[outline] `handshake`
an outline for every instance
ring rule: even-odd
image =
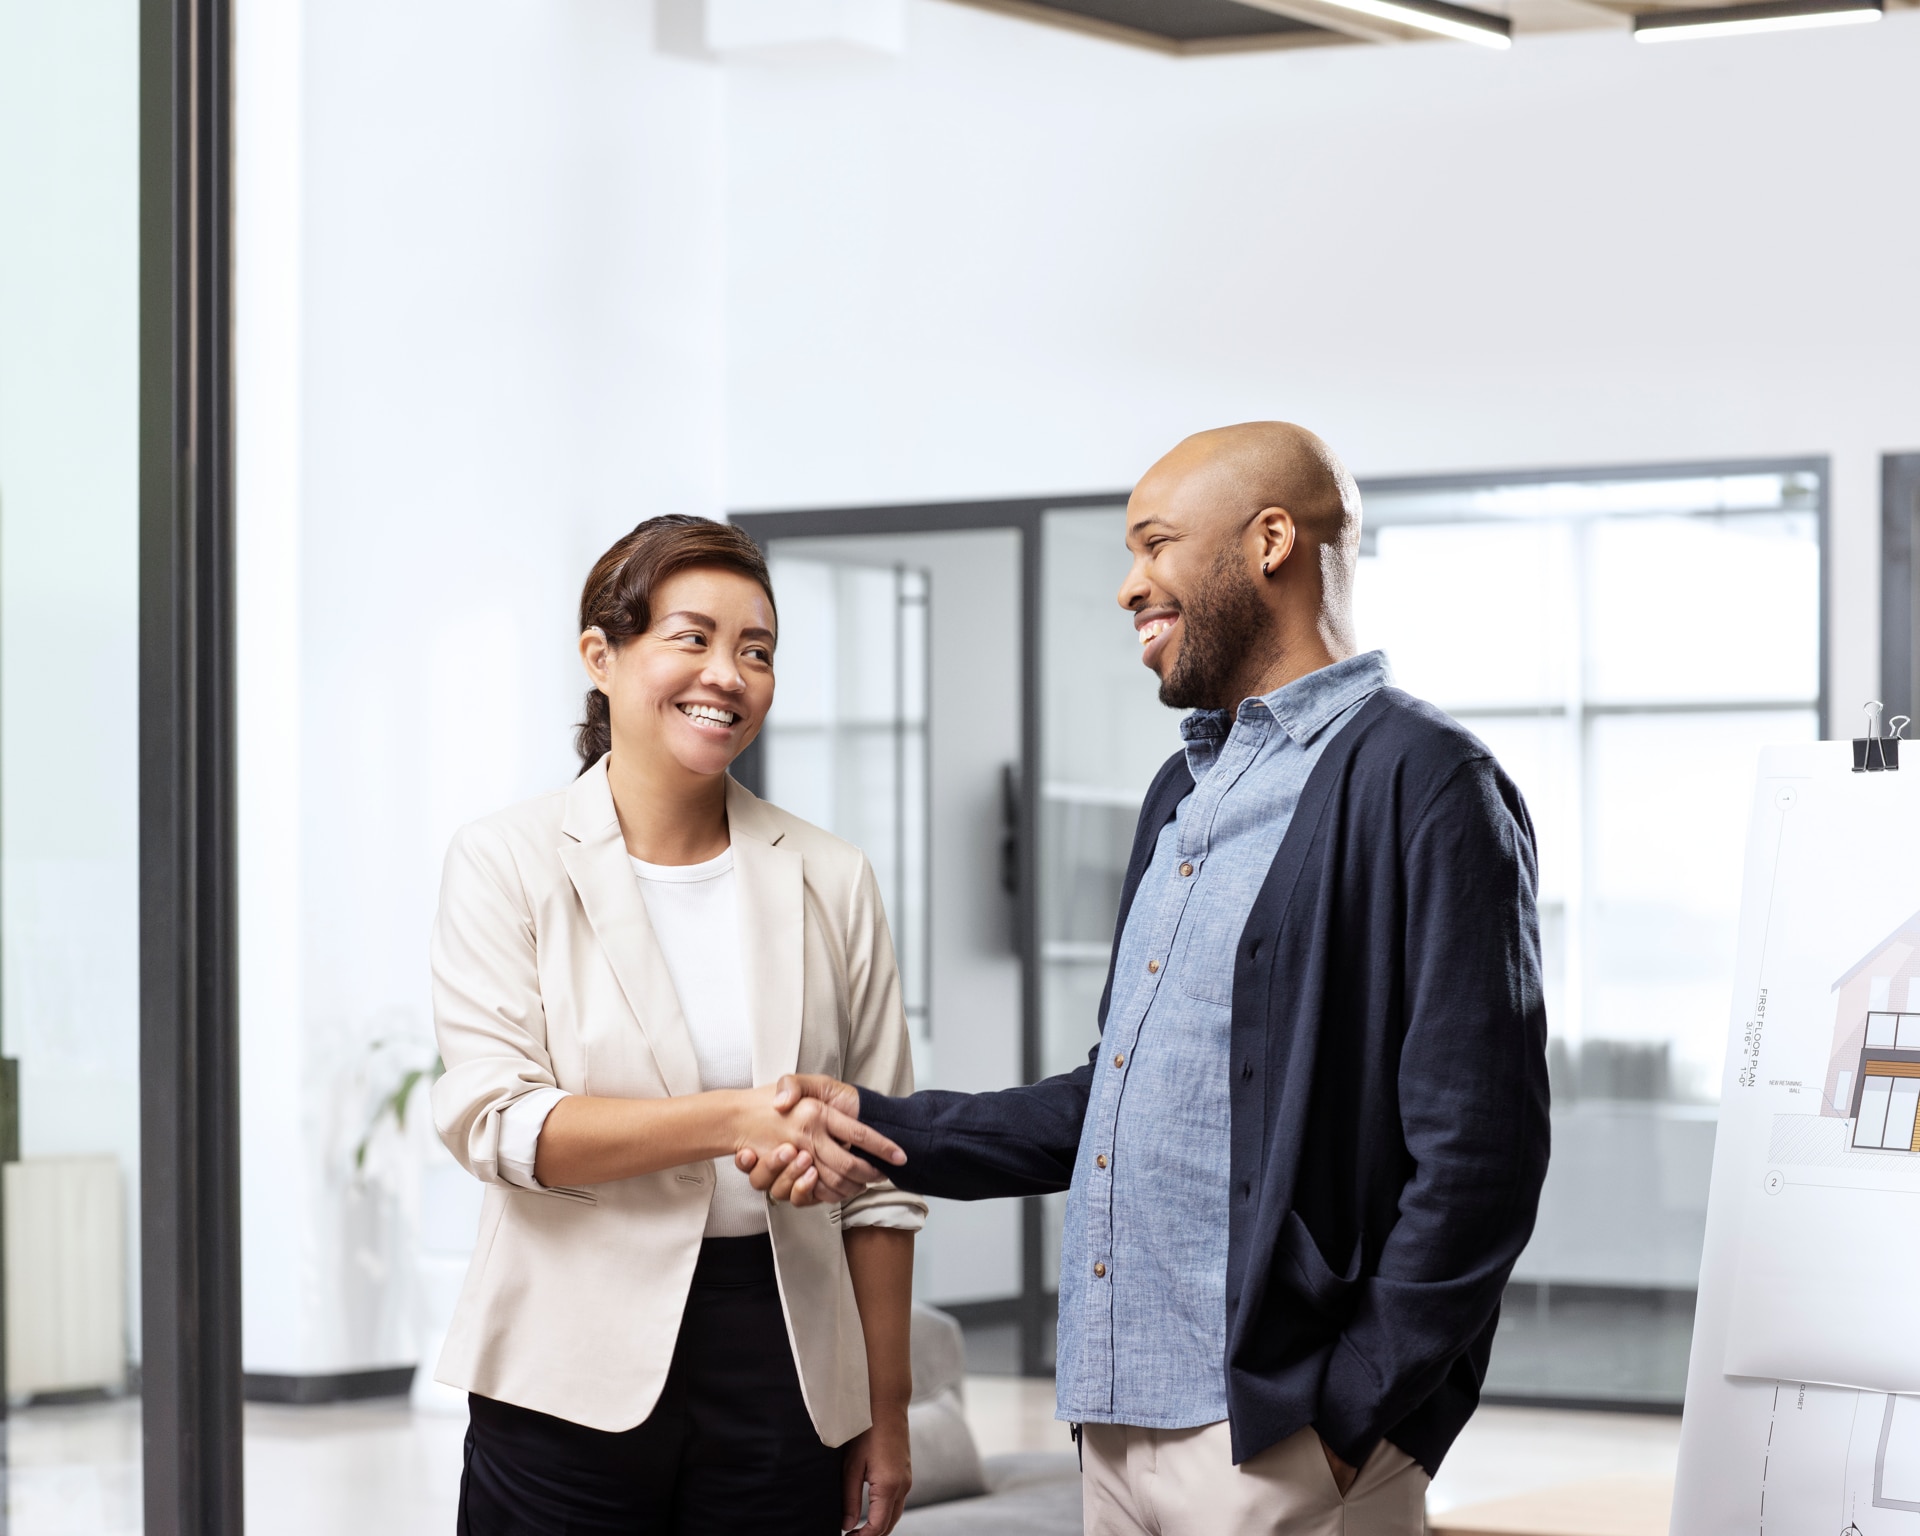
[[[735,1162],[756,1189],[796,1207],[844,1202],[887,1176],[885,1170],[855,1151],[856,1147],[881,1163],[897,1166],[906,1162],[906,1154],[896,1144],[859,1120],[859,1091],[847,1083],[820,1074],[788,1074],[779,1079],[763,1113],[735,1152]],[[757,1100],[766,1090],[755,1090]]]

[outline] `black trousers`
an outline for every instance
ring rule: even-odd
[[[458,1536],[792,1536],[837,1536],[841,1529],[841,1451],[821,1444],[806,1410],[788,1340],[775,1277],[770,1237],[707,1239],[702,1246],[669,1372],[660,1400],[645,1422],[630,1430],[610,1433],[472,1394],[458,1522]]]

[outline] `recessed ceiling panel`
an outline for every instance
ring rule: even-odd
[[[1323,31],[1308,23],[1228,0],[1039,0],[1039,7],[1145,32],[1172,42],[1192,43]]]

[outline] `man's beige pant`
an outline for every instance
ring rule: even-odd
[[[1344,1499],[1340,1494],[1316,1432],[1309,1426],[1239,1466],[1233,1466],[1227,1422],[1197,1428],[1164,1430],[1089,1423],[1082,1427],[1085,1536],[1418,1536],[1425,1530],[1424,1501],[1429,1478],[1405,1453],[1384,1442],[1377,1446]]]

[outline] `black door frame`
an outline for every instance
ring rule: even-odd
[[[234,559],[231,354],[231,15],[228,0],[140,0],[139,500],[140,1192],[144,1520],[146,1536],[239,1536],[243,1522],[239,1133],[235,822]]]
[[[1123,505],[1129,492],[991,501],[729,514],[763,549],[778,539],[1012,529],[1020,535],[1019,645],[1020,649],[1019,778],[1015,904],[1021,978],[1020,1081],[1032,1083],[1041,1077],[1042,1057],[1038,880],[1041,655],[1039,642],[1042,565],[1041,537],[1043,514],[1051,510]],[[1047,1376],[1046,1353],[1053,1319],[1043,1281],[1044,1209],[1039,1196],[1020,1201],[1020,1292],[1016,1303],[1021,1374]],[[761,788],[762,766],[758,749],[750,749],[736,764],[735,773],[756,792]]]

